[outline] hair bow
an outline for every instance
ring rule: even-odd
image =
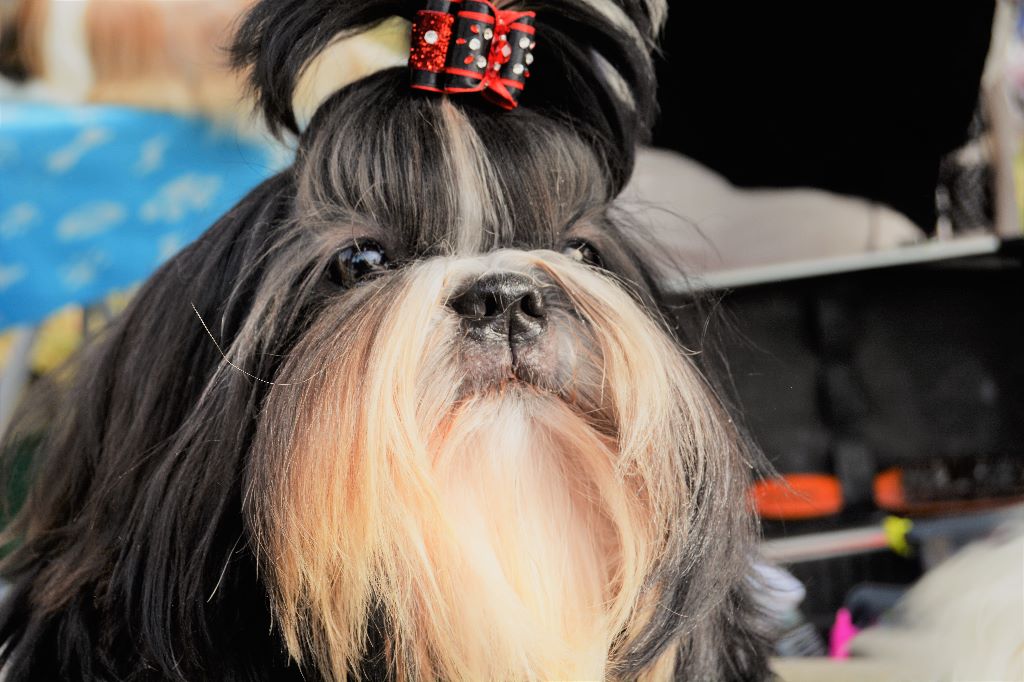
[[[418,12],[412,26],[410,58],[411,84],[414,89],[445,93],[481,92],[486,98],[504,109],[510,110],[518,107],[518,99],[530,74],[535,42],[534,11],[499,10],[486,0],[429,0],[425,9]]]

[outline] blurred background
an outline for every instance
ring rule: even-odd
[[[876,622],[911,585],[966,543],[988,535],[1017,512],[1024,495],[1024,246],[1024,14],[1020,2],[983,0],[916,3],[869,0],[856,3],[673,3],[658,64],[661,112],[652,141],[620,203],[667,255],[662,275],[708,364],[724,367],[728,400],[780,476],[757,484],[751,496],[764,518],[764,556],[787,570],[773,573],[776,651],[780,655],[845,657],[852,634]],[[204,230],[254,185],[290,163],[291,143],[272,140],[252,115],[238,78],[226,69],[223,48],[248,0],[0,0],[0,435],[28,385],[55,369],[124,307],[135,285]]]

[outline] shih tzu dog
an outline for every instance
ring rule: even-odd
[[[654,81],[649,53],[667,7],[661,0],[540,0],[496,7],[488,2],[264,0],[248,13],[233,49],[271,128],[299,133],[295,165],[260,186],[145,284],[129,308],[81,359],[50,431],[34,456],[31,490],[6,536],[16,542],[1,568],[11,587],[0,612],[4,679],[215,680],[761,679],[768,670],[750,594],[755,523],[745,495],[751,463],[736,428],[670,326],[643,241],[612,208],[652,120]],[[321,102],[303,82],[345,60],[334,89]]]

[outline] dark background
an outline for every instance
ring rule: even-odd
[[[867,0],[856,2],[780,3],[672,2],[659,67],[661,113],[653,143],[691,156],[741,186],[810,186],[869,198],[893,206],[930,233],[935,225],[935,190],[940,158],[963,143],[974,111],[995,8],[993,0],[956,0],[933,2]]]
[[[699,359],[718,383],[726,403],[775,471],[783,474],[811,472],[833,475],[843,487],[843,508],[839,514],[808,520],[762,521],[762,532],[767,539],[855,527],[880,525],[887,512],[873,504],[874,476],[891,467],[903,468],[906,496],[949,500],[980,498],[1022,499],[1024,492],[1024,316],[1019,314],[1024,286],[1024,240],[1010,240],[995,254],[758,284],[710,294],[708,302],[696,305],[687,295],[680,295],[678,320],[685,344],[702,350]],[[882,552],[809,561],[786,566],[808,589],[800,610],[824,638],[840,606],[849,604],[855,587],[866,585],[906,586],[918,579],[925,568],[919,551],[908,557]],[[957,462],[967,487],[934,486],[931,473]],[[957,515],[955,504],[945,514]]]

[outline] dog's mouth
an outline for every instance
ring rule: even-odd
[[[464,331],[460,342],[459,361],[465,378],[464,385],[466,393],[484,393],[512,385],[526,385],[542,392],[568,397],[576,393],[580,370],[580,350],[574,346],[581,339],[573,339],[571,334],[557,325],[546,324],[544,332],[529,340],[516,339],[512,334],[490,333],[481,335],[472,330]]]

